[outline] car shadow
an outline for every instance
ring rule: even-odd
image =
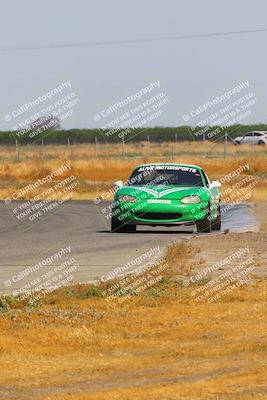
[[[135,232],[122,232],[122,234],[138,235],[143,234],[163,234],[161,235],[168,234],[187,234],[191,235],[194,233],[198,233],[195,231],[177,231],[169,230],[171,231],[152,230],[142,230],[138,231],[138,230]],[[96,231],[96,233],[113,233],[109,230],[98,230],[100,231]],[[119,231],[118,233],[120,233]]]

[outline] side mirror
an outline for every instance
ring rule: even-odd
[[[221,183],[218,181],[212,181],[210,185],[211,188],[220,188],[221,187]]]
[[[115,182],[114,181],[114,185],[116,189],[117,190],[121,188],[123,188],[123,186],[124,186],[122,181],[120,180]]]

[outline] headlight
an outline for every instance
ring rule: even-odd
[[[201,198],[197,195],[191,195],[193,196],[188,196],[181,199],[181,202],[184,204],[194,204],[201,203]]]
[[[134,203],[138,200],[133,196],[129,195],[122,195],[120,196],[119,196],[118,200],[120,201],[118,202],[129,203]]]

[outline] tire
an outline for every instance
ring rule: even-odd
[[[114,217],[112,217],[111,222],[111,232],[114,233],[132,233],[136,232],[136,225],[126,224],[124,224],[119,221]]]
[[[200,233],[209,233],[211,232],[211,228],[210,211],[203,220],[196,221],[197,231]]]
[[[261,139],[258,143],[258,145],[265,145],[265,142],[262,140]]]
[[[131,233],[135,233],[137,229],[137,226],[133,224],[126,224],[124,228],[125,229],[124,232]]]
[[[216,231],[220,231],[221,229],[221,213],[220,206],[219,206],[217,211],[218,213],[215,221],[211,223],[211,229]]]
[[[234,141],[235,146],[236,145],[240,145],[240,141]]]

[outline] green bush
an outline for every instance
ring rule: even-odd
[[[117,131],[112,135],[108,136],[106,131],[99,129],[71,129],[69,130],[63,130],[47,131],[39,134],[37,138],[33,139],[30,139],[28,133],[18,139],[15,132],[7,131],[0,132],[0,144],[14,145],[17,137],[19,143],[23,144],[32,143],[40,144],[43,138],[46,144],[67,144],[69,138],[70,143],[95,143],[95,138],[97,138],[98,143],[119,143],[122,139],[117,135],[125,130]],[[156,127],[143,129],[143,128],[132,129],[125,137],[125,142],[137,142],[146,141],[148,136],[150,141],[157,143],[169,141],[169,142],[189,140],[195,141],[199,141],[203,140],[202,135],[198,136],[193,134],[191,127],[187,126],[182,126],[178,127]],[[267,125],[263,124],[258,124],[256,125],[234,125],[226,129],[228,134],[232,137],[243,135],[248,132],[254,130],[267,130]],[[210,140],[223,140],[225,132],[225,129],[219,127],[221,131]],[[206,134],[206,138],[208,138],[208,133],[213,131],[218,127],[208,127]],[[205,130],[206,128],[202,126],[201,130]]]
[[[0,298],[0,313],[5,314],[3,313],[7,313],[10,309],[10,306],[8,302],[5,298]]]

